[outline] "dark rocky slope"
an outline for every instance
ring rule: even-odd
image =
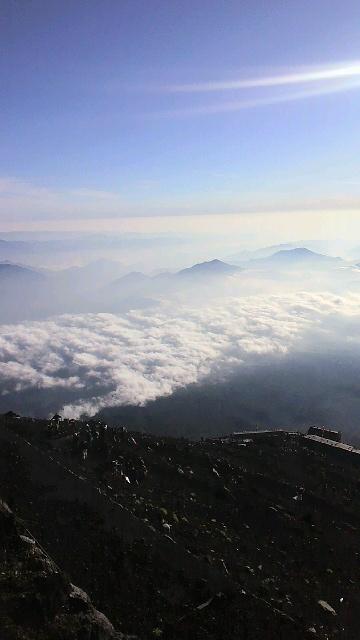
[[[121,631],[135,634],[144,639],[239,640],[302,639],[306,637],[353,639],[358,638],[357,613],[360,603],[358,583],[360,543],[359,539],[360,517],[358,467],[357,459],[328,453],[326,448],[313,449],[300,434],[280,434],[267,437],[258,436],[232,441],[192,442],[104,428],[98,424],[64,423],[50,427],[46,421],[11,420],[0,426],[0,485],[3,494],[73,581],[88,592],[94,603]]]
[[[87,594],[78,587],[72,584],[69,579],[43,549],[39,545],[22,523],[18,521],[7,505],[0,499],[0,559],[1,563],[0,582],[0,640],[125,640],[125,636],[115,631],[113,626],[105,616],[94,608]]]

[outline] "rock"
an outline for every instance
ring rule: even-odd
[[[126,636],[116,631],[106,616],[95,608],[86,592],[71,583],[66,576],[32,537],[25,535],[22,524],[15,518],[8,507],[0,506],[1,552],[7,557],[1,571],[2,587],[0,591],[0,637],[6,639],[32,640],[38,638],[49,640],[101,640],[125,640]]]
[[[35,545],[35,540],[24,535],[20,535],[21,540],[27,544],[30,545]]]
[[[76,612],[84,611],[88,609],[91,602],[89,596],[80,588],[72,584],[70,584],[71,590],[69,594],[69,598],[71,602],[71,611]]]
[[[330,613],[335,616],[336,615],[337,615],[336,611],[324,600],[319,600],[318,603],[322,608]]]
[[[245,565],[244,568],[244,570],[248,573],[252,575],[255,573],[254,569],[247,565]]]

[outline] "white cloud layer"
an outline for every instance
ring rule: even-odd
[[[280,356],[294,350],[335,343],[341,335],[354,344],[359,344],[358,330],[360,311],[360,295],[341,297],[330,294],[299,293],[294,295],[240,298],[229,298],[210,307],[199,309],[171,309],[164,307],[148,316],[144,311],[134,311],[122,316],[107,314],[66,315],[47,320],[0,327],[0,388],[2,395],[30,390],[40,394],[50,390],[69,391],[73,399],[63,406],[53,406],[68,416],[78,416],[84,413],[93,414],[101,408],[126,404],[141,404],[171,393],[178,388],[200,381],[209,375],[221,378],[235,368],[272,356]]]

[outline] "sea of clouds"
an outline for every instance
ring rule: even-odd
[[[41,398],[56,391],[51,409],[60,411],[66,416],[92,415],[102,408],[130,404],[141,404],[169,394],[178,389],[211,377],[222,379],[234,369],[273,357],[280,358],[292,352],[310,349],[321,352],[340,344],[346,348],[359,349],[360,296],[356,294],[341,295],[301,292],[287,295],[253,296],[240,298],[230,297],[201,308],[185,306],[178,309],[165,304],[156,309],[130,312],[124,315],[104,314],[61,315],[47,320],[0,326],[0,396],[14,401],[11,406],[21,410],[15,400],[26,390]]]

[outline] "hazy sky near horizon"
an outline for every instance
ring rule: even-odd
[[[3,0],[0,10],[0,79],[3,89],[0,131],[0,230],[36,229],[174,231],[182,230],[219,232],[220,228],[270,231],[277,227],[282,240],[291,239],[292,233],[302,237],[359,233],[360,177],[359,167],[360,109],[360,3],[356,0],[286,0],[206,0],[116,0],[18,1]]]

